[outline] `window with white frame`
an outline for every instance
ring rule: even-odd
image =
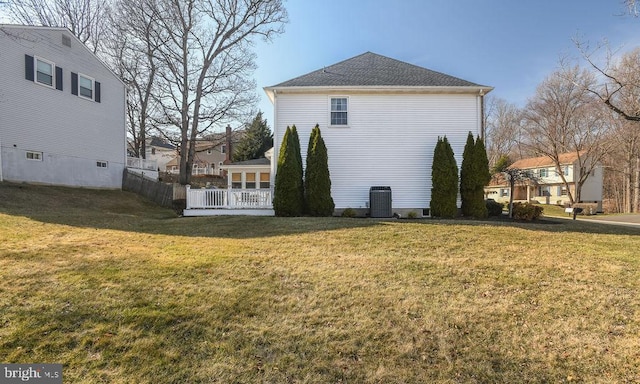
[[[558,186],[557,189],[557,196],[564,196],[568,195],[568,192],[566,186]]]
[[[500,191],[500,197],[510,196],[509,195],[510,189],[506,188],[501,188]]]
[[[330,100],[330,126],[348,126],[348,98],[344,97],[332,97]]]
[[[232,173],[231,178],[232,182],[231,185],[232,189],[241,189],[242,187],[242,174],[240,173]]]
[[[54,74],[55,64],[47,60],[37,57],[35,57],[35,78],[36,82],[50,87],[54,87]]]
[[[544,168],[543,168],[539,170],[539,177],[548,177],[548,169]]]
[[[26,159],[29,160],[38,161],[42,161],[42,152],[31,151],[27,151],[26,154]]]
[[[82,74],[78,74],[79,96],[93,100],[94,94],[94,79],[91,78]]]
[[[245,188],[248,189],[256,189],[256,177],[255,173],[246,173],[245,178]]]
[[[270,173],[260,173],[260,188],[263,189],[269,189],[270,187]]]

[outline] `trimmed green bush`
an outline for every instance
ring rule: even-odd
[[[451,146],[445,135],[444,139],[439,137],[434,152],[432,167],[432,183],[430,207],[431,216],[435,217],[452,218],[457,216],[458,169]]]
[[[486,200],[486,205],[489,217],[494,217],[502,215],[503,208],[504,208],[503,204],[499,203],[494,200]]]
[[[298,158],[300,150],[299,143],[296,139],[297,135],[294,131],[287,126],[283,139],[279,153],[277,173],[275,179],[273,206],[276,216],[299,216],[303,214],[304,202],[301,159],[299,163]]]
[[[311,132],[307,153],[304,186],[306,209],[307,213],[312,216],[332,216],[335,206],[334,202],[331,195],[331,183],[328,165],[328,160],[327,149],[320,131],[319,125],[316,125]]]
[[[341,216],[344,217],[354,218],[357,216],[357,212],[352,208],[347,208],[342,212]]]
[[[513,218],[518,220],[531,221],[539,219],[543,214],[543,207],[534,204],[526,203],[513,203]]]

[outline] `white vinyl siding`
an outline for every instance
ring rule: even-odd
[[[3,26],[8,33],[0,33],[0,83],[5,94],[10,96],[0,101],[0,120],[2,124],[0,131],[0,141],[2,145],[2,176],[7,180],[62,185],[107,188],[120,188],[126,159],[125,85],[99,60],[76,39],[70,48],[61,44],[61,35],[66,31],[62,28]],[[56,67],[63,70],[64,91],[52,92],[49,86],[30,86],[25,81],[25,56],[32,56],[34,71],[37,67],[37,60],[44,58],[52,64],[53,77],[51,85],[56,86]],[[90,74],[101,81],[104,97],[101,103],[90,103],[71,92],[71,72]],[[43,163],[26,161],[24,152],[34,148],[43,152]],[[98,168],[96,159],[109,163],[107,168]],[[35,71],[33,82],[38,84]]]
[[[452,146],[459,168],[463,151],[469,131],[477,135],[479,113],[476,95],[413,94],[349,94],[349,130],[329,129],[330,117],[327,98],[334,96],[327,94],[290,94],[279,92],[276,103],[274,139],[275,143],[274,158],[278,158],[279,147],[286,127],[295,124],[299,134],[304,165],[310,130],[318,123],[327,147],[333,197],[337,208],[365,208],[369,200],[369,187],[374,186],[391,186],[394,208],[429,208],[431,185],[431,163],[438,136],[446,135]]]

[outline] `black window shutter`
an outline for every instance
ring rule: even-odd
[[[77,96],[78,94],[78,74],[76,73],[71,72],[71,92],[72,94]]]
[[[95,101],[99,103],[101,102],[101,86],[100,82],[95,81],[94,83],[95,85]]]
[[[59,67],[56,66],[55,71],[56,69],[56,75],[55,73],[56,79],[56,89],[62,91],[63,89],[63,69]]]
[[[25,55],[25,79],[32,81],[34,81],[34,57],[29,55]]]

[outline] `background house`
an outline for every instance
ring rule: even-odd
[[[244,131],[232,131],[229,126],[224,133],[214,133],[196,143],[196,150],[193,167],[192,175],[196,176],[201,175],[211,175],[224,176],[224,171],[221,166],[232,162],[233,147],[242,137]],[[166,172],[178,175],[180,167],[180,157],[176,149],[173,159],[166,163]]]
[[[438,137],[446,135],[453,149],[459,166],[468,133],[482,135],[483,97],[491,88],[369,52],[264,89],[274,105],[274,159],[278,159],[282,139],[287,126],[297,125],[304,164],[310,132],[319,123],[327,149],[333,196],[337,213],[348,207],[368,212],[370,186],[391,186],[393,212],[402,213],[414,212],[419,216],[426,213],[430,203],[432,157]],[[276,171],[276,161],[272,161],[272,182]]]
[[[576,182],[579,178],[578,154],[574,152],[559,155],[561,168],[568,185],[568,190],[551,158],[545,156],[533,158],[528,158],[516,161],[510,167],[529,172],[532,176],[531,180],[516,184],[514,191],[514,201],[536,201],[542,204],[555,204],[562,205],[570,203],[568,191],[575,197]],[[602,211],[603,170],[602,166],[597,166],[583,185],[581,192],[581,202],[593,202],[598,203],[598,210]],[[485,188],[485,194],[487,198],[491,198],[499,202],[508,202],[510,190],[508,181],[501,175],[494,175],[490,185]]]
[[[125,85],[102,62],[65,28],[0,25],[0,123],[0,180],[74,186],[106,188],[121,188],[123,171],[126,162]]]
[[[145,158],[156,162],[159,172],[166,172],[166,167],[168,162],[172,160],[176,155],[176,148],[174,145],[159,137],[152,137],[148,138],[145,146],[146,150]]]

